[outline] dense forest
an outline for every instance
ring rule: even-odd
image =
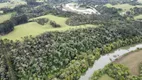
[[[72,13],[73,12],[67,12],[63,11],[59,8],[54,8],[50,5],[45,3],[39,3],[34,0],[26,0],[29,5],[18,6],[12,9],[3,8],[4,14],[11,12],[17,13],[9,19],[0,24],[0,35],[4,35],[9,33],[14,30],[14,26],[30,22],[36,22],[41,25],[46,25],[44,24],[49,23],[52,27],[57,28],[61,27],[61,25],[56,23],[56,22],[47,18],[43,18],[30,20],[29,19],[48,14],[51,14],[59,17],[63,17],[68,18],[66,22],[67,25],[74,26],[92,24],[98,25],[98,27],[94,28],[93,27],[87,28],[78,29],[61,32],[56,31],[54,32],[46,32],[42,34],[35,37],[31,36],[24,37],[21,42],[20,40],[15,41],[6,39],[0,39],[0,80],[78,80],[82,74],[84,74],[89,67],[93,65],[94,61],[100,58],[100,56],[104,55],[118,48],[133,44],[140,43],[142,42],[142,21],[136,21],[132,18],[133,19],[127,19],[132,16],[141,14],[142,12],[141,8],[132,8],[130,12],[128,10],[127,15],[122,16],[120,13],[123,9],[110,8],[100,5],[94,8],[101,14],[99,15],[93,14],[89,15]],[[140,80],[142,75],[138,76],[130,76],[130,72],[129,72],[128,68],[118,64],[108,64],[105,68],[94,73],[92,80],[96,80],[102,75],[106,74],[115,79],[116,80]],[[77,0],[78,2],[86,4],[91,2],[93,3],[102,4],[111,3],[112,0]],[[112,4],[121,3],[129,3],[137,1],[135,0],[116,0],[112,2]],[[68,0],[45,0],[45,2],[57,3],[59,4],[68,2]],[[139,67],[142,72],[142,66]]]
[[[37,79],[37,78],[42,80],[45,79],[52,79],[56,77],[57,77],[62,80],[69,78],[73,79],[74,80],[78,79],[81,74],[84,73],[89,66],[92,65],[93,61],[99,57],[99,52],[102,56],[102,54],[107,53],[114,49],[124,46],[140,42],[142,42],[142,35],[141,31],[142,31],[141,27],[142,23],[134,21],[135,22],[123,22],[117,23],[114,25],[103,26],[98,28],[94,28],[82,29],[72,31],[60,32],[49,32],[35,38],[25,38],[24,42],[18,42],[20,41],[15,42],[6,40],[2,40],[0,41],[1,45],[1,63],[0,67],[3,71],[0,72],[1,74],[1,79],[10,79],[12,80],[13,77],[16,77],[18,79]],[[78,69],[78,77],[76,74],[72,73],[72,70],[76,70]],[[70,68],[74,64],[78,64],[78,67],[74,67]],[[89,58],[84,58],[86,57],[91,57]],[[76,60],[80,62],[78,63],[76,61]],[[88,54],[83,54],[86,53]],[[10,73],[12,74],[7,74]]]
[[[112,8],[108,8],[104,6],[97,6],[96,8],[100,13],[102,15],[91,14],[93,15],[75,15],[70,17],[66,22],[66,24],[74,26],[78,25],[87,24],[104,24],[113,23],[111,22],[116,21],[114,23],[118,20],[126,20],[126,17],[122,17],[119,13],[119,11],[123,11],[120,9]]]

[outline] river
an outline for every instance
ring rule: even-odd
[[[116,50],[115,51],[102,56],[97,60],[95,61],[93,67],[89,68],[88,69],[85,74],[81,76],[79,80],[89,80],[89,79],[93,74],[94,72],[100,69],[102,69],[108,64],[114,61],[118,58],[122,57],[123,55],[133,51],[136,50],[138,49],[136,48],[142,48],[142,44],[137,44],[137,45],[126,47],[121,48]]]

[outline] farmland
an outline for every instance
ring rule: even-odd
[[[133,75],[139,75],[139,65],[142,61],[141,57],[142,55],[142,50],[138,50],[140,51],[134,51],[136,52],[127,53],[129,54],[115,61],[115,63],[117,63],[122,64],[130,69],[130,73]]]

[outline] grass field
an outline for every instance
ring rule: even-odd
[[[122,57],[119,59],[115,61],[115,63],[119,63],[124,65],[125,66],[129,68],[132,75],[139,75],[139,65],[142,61],[142,50],[137,51],[133,52],[132,52],[127,55]]]
[[[104,6],[111,7],[120,8],[124,11],[128,11],[132,8],[137,7],[142,7],[142,5],[138,5],[134,6],[129,4],[119,4],[115,5],[107,4]]]
[[[13,8],[19,5],[25,5],[27,3],[21,0],[9,0],[9,2],[1,3],[0,4],[0,8]]]
[[[0,16],[0,23],[4,22],[5,21],[10,19],[13,13],[7,13],[9,14],[1,15]]]
[[[56,23],[61,25],[62,26],[67,27],[69,26],[65,24],[65,21],[69,18],[60,17],[49,14],[47,15],[35,18],[33,18],[30,20],[34,19],[43,18],[47,18],[51,20],[56,22]]]
[[[65,22],[67,19],[68,18],[58,17],[50,14],[48,15],[43,16],[39,17],[36,18],[47,18],[54,21],[62,26],[59,28],[54,28],[48,23],[43,26],[38,24],[39,23],[33,22],[31,22],[24,24],[16,26],[15,27],[14,31],[13,31],[10,33],[6,35],[2,36],[2,39],[6,39],[5,38],[12,40],[21,40],[21,37],[30,36],[30,35],[35,36],[39,35],[45,32],[56,31],[64,31],[74,29],[82,28],[93,27],[97,27],[97,25],[93,25],[89,24],[77,26],[69,26],[65,24]]]
[[[104,75],[98,80],[115,80],[107,75]]]
[[[140,15],[134,17],[135,20],[142,19],[142,14]]]

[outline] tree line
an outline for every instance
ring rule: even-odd
[[[94,73],[91,79],[89,80],[99,80],[103,75],[107,75],[113,78],[115,80],[130,80],[133,78],[130,79],[130,73],[128,68],[120,64],[112,63],[106,66],[105,67],[104,69],[100,70],[99,70],[95,72]],[[132,79],[135,80],[139,80],[137,79]]]
[[[81,25],[88,24],[103,24],[114,23],[118,20],[123,20],[121,21],[126,20],[126,18],[120,15],[119,12],[120,11],[122,10],[120,9],[112,8],[108,8],[104,6],[97,6],[96,8],[99,13],[100,11],[100,15],[95,14],[87,15],[83,15],[83,14],[71,16],[66,22],[66,24],[73,26]]]
[[[65,80],[68,78],[72,80],[75,80],[79,78],[81,74],[85,72],[86,71],[88,67],[92,65],[94,60],[98,59],[100,55],[107,54],[105,53],[111,52],[110,51],[120,47],[132,44],[142,42],[142,33],[141,35],[142,30],[141,28],[142,22],[135,21],[129,22],[119,21],[121,22],[111,25],[107,25],[96,28],[92,28],[80,29],[71,31],[59,32],[48,32],[36,37],[37,38],[29,37],[31,38],[26,37],[23,42],[16,41],[16,42],[6,40],[2,40],[0,41],[1,45],[0,46],[6,50],[8,51],[1,51],[0,54],[0,62],[1,62],[0,66],[4,71],[0,72],[1,79],[10,78],[8,72],[9,74],[9,71],[13,72],[5,67],[9,66],[3,62],[5,62],[5,58],[3,55],[4,53],[10,55],[10,62],[14,65],[12,65],[14,73],[12,73],[16,75],[17,79],[22,79],[29,80],[27,79],[51,80],[49,79]],[[10,47],[3,47],[7,45]]]
[[[0,24],[0,35],[8,34],[10,32],[14,30],[14,26],[28,22],[28,20],[26,16],[27,15],[19,15],[21,16],[16,16],[11,18],[10,20],[4,21],[4,22]]]

